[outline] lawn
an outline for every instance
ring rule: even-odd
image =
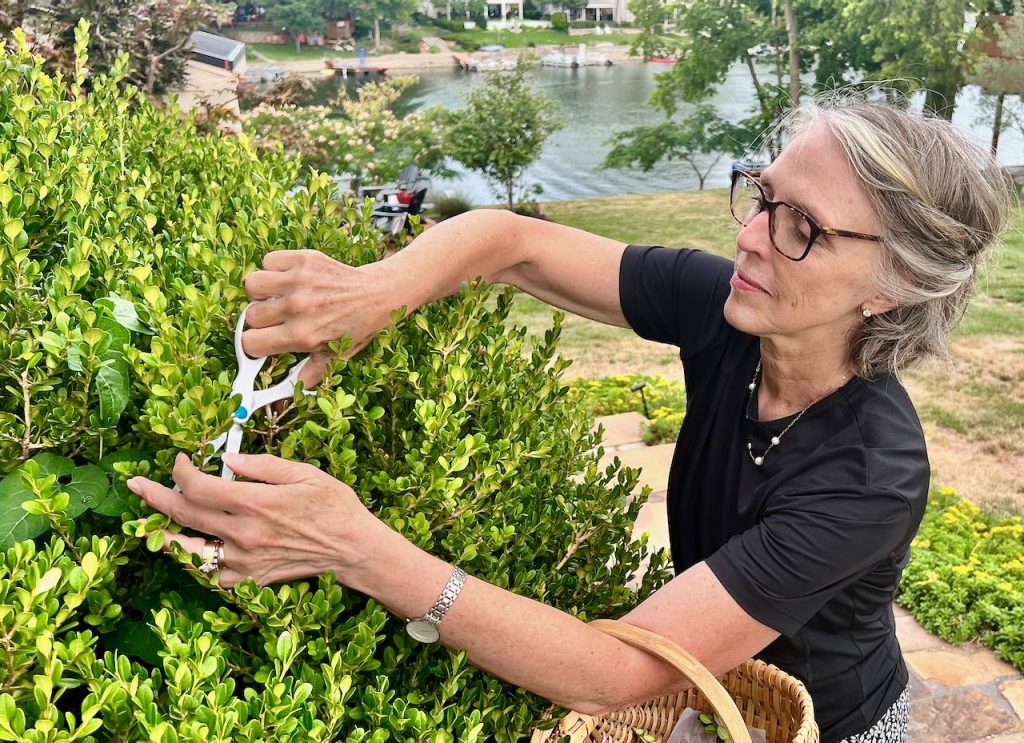
[[[925,426],[932,463],[942,484],[955,488],[985,505],[1024,513],[1024,468],[1006,465],[1024,457],[1024,209],[1018,208],[1003,244],[980,273],[975,295],[964,319],[952,338],[953,364],[930,362],[905,374],[905,381]],[[542,203],[543,211],[553,220],[630,243],[695,247],[732,257],[737,229],[727,210],[727,193],[723,190]],[[624,372],[661,373],[678,379],[682,374],[675,349],[641,340],[631,332],[569,316],[564,326],[560,351],[573,362],[567,376],[597,377]],[[513,304],[513,320],[539,333],[550,326],[551,308],[523,295]]]
[[[328,46],[319,46],[313,47],[305,45],[297,51],[294,42],[290,42],[283,44],[255,43],[247,43],[246,46],[249,62],[262,62],[261,54],[275,62],[315,60],[319,60],[326,57],[333,58],[356,58],[356,52],[339,52]]]

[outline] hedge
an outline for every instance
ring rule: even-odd
[[[329,181],[279,154],[258,155],[249,139],[199,134],[191,120],[154,108],[131,88],[119,89],[124,64],[92,86],[47,77],[21,43],[14,53],[0,52],[0,323],[0,574],[0,739],[26,741],[512,741],[524,738],[547,702],[468,666],[464,655],[414,643],[377,603],[337,584],[333,576],[263,588],[249,582],[227,591],[209,583],[192,560],[155,553],[165,518],[152,512],[123,486],[136,473],[167,481],[174,454],[186,450],[200,463],[212,439],[231,424],[234,320],[246,302],[242,278],[274,249],[315,248],[355,265],[378,259],[380,238],[367,211],[336,204]],[[637,472],[598,467],[590,416],[569,401],[556,326],[537,342],[507,323],[511,294],[490,304],[483,286],[468,286],[457,296],[423,309],[384,333],[352,362],[336,362],[315,396],[296,395],[283,413],[259,411],[244,446],[314,463],[355,488],[372,510],[411,540],[481,578],[586,618],[622,615],[669,578],[664,553],[649,555],[644,540],[631,541],[632,524],[644,500],[629,498]],[[264,382],[278,379],[294,358],[273,359]],[[84,66],[85,26],[76,41],[79,72]],[[286,195],[302,176],[307,189]]]

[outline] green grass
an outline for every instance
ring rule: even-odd
[[[700,192],[686,192],[614,197],[579,201],[545,202],[541,209],[554,221],[576,227],[628,243],[651,244],[679,247],[695,247],[729,257],[733,257],[737,226],[728,211],[728,190],[717,189]]]
[[[541,205],[545,214],[554,221],[630,243],[696,247],[731,257],[736,230],[734,222],[728,212],[727,192],[723,190],[614,197],[576,201],[546,202]],[[564,321],[560,352],[574,362],[567,373],[569,377],[581,376],[595,378],[617,373],[661,374],[670,378],[678,378],[681,373],[678,351],[672,347],[643,341],[630,330],[603,325],[571,315]],[[527,327],[531,333],[539,334],[551,326],[551,309],[549,305],[520,293],[512,306],[511,321]]]
[[[539,29],[527,28],[518,33],[512,33],[506,30],[488,30],[474,29],[462,31],[449,31],[445,29],[437,28],[436,35],[447,40],[477,46],[489,44],[501,44],[508,48],[520,48],[535,45],[565,45],[583,42],[591,46],[598,43],[630,44],[634,35],[623,34],[570,36],[567,32],[557,31],[553,29]]]
[[[328,46],[321,46],[311,47],[304,44],[298,52],[293,42],[290,41],[284,44],[252,43],[246,43],[247,50],[251,50],[264,55],[277,62],[292,61],[319,60],[326,57],[335,58],[351,58],[356,56],[356,52],[338,52]],[[257,54],[248,54],[249,62],[258,62],[262,61]]]

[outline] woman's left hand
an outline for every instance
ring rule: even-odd
[[[199,471],[185,454],[178,454],[172,475],[181,492],[142,477],[131,478],[126,485],[149,505],[182,525],[224,540],[222,566],[218,572],[221,586],[230,587],[249,577],[261,585],[317,575],[334,569],[341,580],[368,558],[371,546],[387,526],[368,511],[351,488],[312,466],[269,455],[225,455],[225,461],[236,474],[251,481],[231,481]],[[194,554],[202,555],[207,539],[168,532],[166,537]]]

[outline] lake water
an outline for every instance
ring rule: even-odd
[[[638,169],[598,170],[610,146],[607,142],[613,132],[644,124],[654,124],[663,118],[663,113],[647,104],[655,88],[655,75],[668,69],[664,64],[631,62],[605,67],[590,67],[578,69],[539,67],[533,87],[557,100],[567,126],[550,137],[539,161],[528,171],[527,182],[541,184],[543,192],[539,200],[557,200],[696,189],[699,181],[685,163],[660,163],[646,174]],[[463,107],[463,96],[481,81],[480,73],[453,71],[423,71],[420,84],[410,91],[404,102],[415,110],[437,104],[450,108]],[[710,101],[724,118],[735,121],[748,116],[757,100],[745,65],[736,64]],[[453,180],[432,179],[431,199],[449,190],[460,194],[476,204],[495,203],[497,197],[480,175],[466,171]],[[977,142],[988,145],[991,126],[979,122],[979,89],[970,86],[960,92],[953,122],[968,131]],[[1000,138],[999,159],[1005,164],[1024,164],[1024,144],[1020,132],[1008,131]],[[714,168],[704,186],[712,188],[728,186],[731,158],[725,155]],[[769,69],[761,70],[761,80],[768,79]],[[685,106],[680,108],[680,116],[689,113]]]

